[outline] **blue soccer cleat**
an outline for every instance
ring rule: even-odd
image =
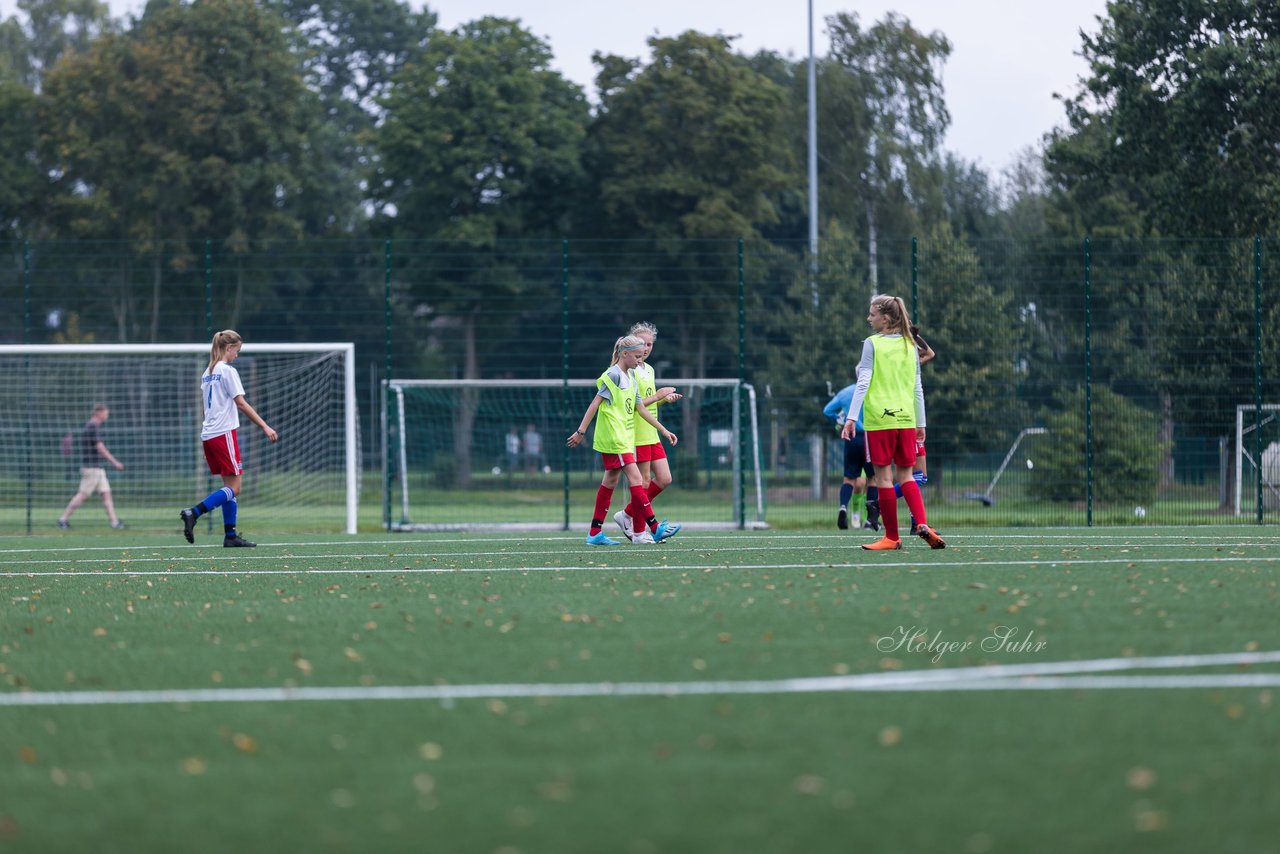
[[[672,537],[682,529],[682,525],[678,523],[670,523],[666,520],[662,520],[653,535],[655,542],[662,542]]]
[[[600,546],[615,546],[620,545],[620,542],[612,539],[607,536],[602,531],[592,535],[588,535],[585,541],[587,545]]]

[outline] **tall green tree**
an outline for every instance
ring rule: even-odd
[[[24,14],[25,20],[14,15],[0,23],[0,73],[5,70],[33,90],[39,90],[43,79],[65,53],[84,51],[92,40],[112,27],[107,3],[97,0],[18,0],[17,7]]]
[[[1241,237],[1275,233],[1280,222],[1280,112],[1274,107],[1280,99],[1280,16],[1271,0],[1117,0],[1108,4],[1097,34],[1083,36],[1082,53],[1090,69],[1078,93],[1066,101],[1068,127],[1056,133],[1047,153],[1050,172],[1081,209],[1086,228],[1113,226],[1109,207],[1090,203],[1118,196],[1139,212],[1144,230],[1180,236]]]
[[[158,339],[166,268],[180,270],[192,263],[192,242],[214,237],[232,254],[247,252],[255,242],[300,234],[296,209],[308,175],[307,125],[315,115],[285,38],[283,20],[250,0],[200,0],[191,4],[152,4],[132,31],[99,37],[85,53],[69,56],[48,76],[39,111],[40,145],[44,165],[62,191],[59,224],[72,237],[124,239],[149,265],[150,293],[141,301],[126,284],[116,302],[117,315],[132,339]]]
[[[319,180],[307,191],[302,210],[307,234],[351,233],[363,230],[366,218],[364,204],[369,197],[368,178],[377,154],[371,143],[374,129],[385,113],[380,101],[391,89],[393,79],[408,63],[420,60],[435,27],[436,15],[429,10],[417,11],[401,0],[272,0],[267,4],[292,24],[296,40],[295,49],[307,84],[318,96],[315,104],[321,114],[308,141]]]
[[[0,73],[0,240],[33,234],[35,213],[42,200],[45,184],[36,155],[36,95],[24,85]]]
[[[380,206],[386,233],[400,239],[406,297],[415,303],[425,340],[440,339],[440,329],[456,330],[451,354],[463,378],[477,378],[487,352],[504,352],[510,371],[514,340],[521,318],[513,311],[506,315],[506,326],[479,327],[483,307],[510,306],[540,294],[539,305],[555,300],[555,279],[513,262],[500,244],[518,237],[559,236],[568,225],[569,206],[581,177],[581,145],[590,113],[581,89],[550,68],[552,56],[548,45],[511,20],[488,16],[432,38],[421,61],[405,66],[381,102],[387,114],[375,138],[380,155],[374,175],[374,196]],[[459,483],[468,484],[475,399],[465,396],[454,434]],[[447,241],[430,250],[405,245],[414,238]]]
[[[819,131],[819,150],[825,153],[825,171],[833,180],[824,181],[825,210],[860,216],[866,231],[871,290],[879,288],[879,245],[886,223],[902,226],[894,236],[904,240],[914,229],[910,212],[933,209],[921,219],[926,226],[937,220],[942,212],[941,144],[950,121],[942,87],[941,70],[952,48],[941,32],[921,33],[904,17],[892,12],[865,30],[854,13],[840,13],[826,19],[831,38],[831,61],[825,65],[819,100],[824,103]]]
[[[589,142],[589,162],[600,192],[602,233],[613,239],[653,241],[628,245],[627,251],[646,251],[661,259],[659,272],[628,289],[643,294],[645,309],[655,304],[679,307],[658,321],[663,331],[662,353],[684,377],[736,375],[738,286],[735,257],[738,239],[753,241],[763,228],[778,222],[778,199],[795,183],[795,150],[788,140],[786,90],[732,49],[731,38],[688,31],[677,37],[650,37],[651,60],[646,64],[615,56],[595,56],[600,104]],[[619,284],[639,278],[624,257],[603,274],[597,304],[615,305]],[[688,445],[686,458],[697,459],[700,411],[696,397],[682,402],[680,432]],[[746,265],[744,285],[754,288],[759,266]],[[617,317],[619,327],[635,319]]]
[[[788,183],[790,154],[779,124],[786,114],[784,91],[731,50],[731,38],[689,31],[675,38],[650,37],[652,60],[647,66],[614,57],[599,57],[600,108],[592,133],[601,196],[612,234],[658,238],[731,238],[756,236],[758,227],[776,221],[773,195]]]

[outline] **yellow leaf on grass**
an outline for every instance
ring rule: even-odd
[[[881,730],[878,736],[878,740],[881,745],[885,747],[890,747],[895,746],[901,742],[902,734],[901,728],[897,726],[888,726]]]

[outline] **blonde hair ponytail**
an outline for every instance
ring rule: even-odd
[[[617,365],[623,353],[633,350],[642,349],[646,346],[644,340],[632,335],[629,335],[618,338],[615,343],[611,365]]]
[[[218,362],[222,361],[228,349],[232,346],[242,344],[241,336],[235,330],[226,329],[214,334],[212,341],[209,364],[207,370],[211,372]]]
[[[915,339],[912,333],[910,318],[904,301],[899,297],[886,294],[877,294],[872,297],[870,304],[889,320],[886,332],[900,334],[908,345],[912,348],[916,347]]]

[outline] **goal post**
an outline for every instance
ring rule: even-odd
[[[96,402],[111,409],[101,439],[125,469],[107,471],[117,513],[130,527],[177,527],[177,509],[193,504],[220,482],[208,473],[198,438],[203,417],[199,378],[208,365],[210,343],[180,344],[92,344],[0,345],[0,364],[9,381],[0,388],[0,475],[10,496],[25,495],[0,510],[0,524],[10,523],[25,511],[26,529],[51,527],[78,487],[81,452],[77,439]],[[272,444],[243,417],[239,437],[246,474],[240,499],[242,526],[249,530],[357,532],[360,456],[353,343],[251,343],[245,344],[235,364],[250,404],[281,436]],[[73,529],[90,531],[106,524],[101,502],[95,494],[79,506],[71,520]]]
[[[599,457],[587,443],[570,451],[564,438],[577,426],[594,393],[595,380],[435,380],[395,378],[384,381],[382,425],[384,436],[384,525],[391,531],[491,529],[566,530],[586,522],[601,474]],[[735,379],[662,379],[662,384],[676,387],[684,397],[679,403],[661,406],[658,417],[680,440],[666,449],[674,478],[673,486],[656,500],[658,515],[696,527],[763,526],[764,511],[759,434],[754,388]],[[624,486],[614,492],[611,513],[626,506]]]
[[[1264,507],[1280,507],[1280,404],[1263,404],[1259,409],[1252,404],[1242,404],[1236,406],[1235,440],[1235,462],[1234,515],[1239,516],[1251,509],[1259,515],[1259,522]],[[1245,486],[1247,479],[1252,486],[1246,497]]]

